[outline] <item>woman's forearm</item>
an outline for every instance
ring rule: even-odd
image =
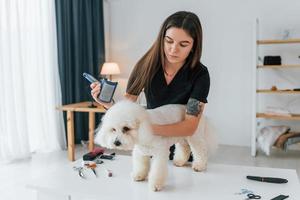
[[[194,120],[184,120],[184,121],[172,124],[162,125],[152,124],[152,129],[155,135],[166,136],[176,136],[174,137],[181,136],[189,136],[193,135],[196,130],[198,123],[198,118],[197,120],[196,116]]]
[[[96,100],[96,102],[100,104],[106,109],[108,109],[113,106],[115,102],[113,101],[112,101],[109,103],[105,103],[98,100],[97,99],[96,97],[97,102]],[[130,100],[134,102],[137,100],[137,96],[131,95],[130,95],[126,93],[124,96],[126,100],[127,99]]]

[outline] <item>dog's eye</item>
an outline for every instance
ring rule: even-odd
[[[130,128],[125,126],[124,128],[123,126],[122,132],[125,133],[131,130],[130,129]]]
[[[115,132],[116,130],[117,129],[113,128],[112,127],[111,132]]]

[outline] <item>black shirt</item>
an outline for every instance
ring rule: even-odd
[[[180,68],[168,86],[164,76],[164,72],[162,66],[160,68],[153,78],[149,87],[146,87],[144,91],[146,96],[147,106],[148,109],[153,109],[160,106],[168,104],[187,104],[188,100],[192,98],[199,100],[200,102],[207,103],[207,97],[209,92],[210,82],[209,72],[205,66],[199,62],[193,69],[186,65]]]

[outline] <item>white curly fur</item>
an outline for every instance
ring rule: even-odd
[[[166,124],[175,123],[183,120],[185,115],[185,106],[181,105],[167,105],[150,110],[146,110],[141,106],[135,103],[128,101],[121,101],[110,108],[103,117],[102,122],[97,131],[95,143],[108,148],[126,150],[132,150],[133,166],[132,176],[135,181],[142,181],[148,178],[150,188],[154,191],[158,191],[162,189],[165,183],[167,175],[167,166],[169,154],[169,148],[172,144],[176,144],[174,160],[174,165],[179,166],[185,165],[189,158],[191,151],[194,159],[191,167],[196,171],[202,171],[206,169],[208,156],[208,149],[217,143],[207,140],[215,140],[205,130],[205,118],[201,117],[198,128],[192,136],[186,137],[165,137],[153,135],[150,124]],[[150,166],[150,156],[152,156],[151,169]]]

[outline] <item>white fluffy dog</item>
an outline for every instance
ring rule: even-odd
[[[186,137],[167,137],[157,136],[153,134],[150,124],[167,124],[179,122],[183,120],[186,112],[186,107],[182,105],[166,105],[155,109],[147,110],[135,103],[128,101],[121,101],[113,106],[107,111],[102,120],[102,124],[98,127],[95,143],[107,148],[126,150],[133,150],[133,169],[132,176],[135,181],[143,181],[148,177],[149,185],[152,190],[157,191],[161,190],[165,183],[167,175],[167,166],[169,154],[169,148],[172,144],[176,144],[174,159],[173,161],[176,166],[182,166],[188,161],[191,151],[193,156],[192,168],[196,171],[202,171],[206,169],[208,156],[209,140],[209,136],[205,130],[205,124],[204,117],[201,118],[199,125],[196,131],[192,136]],[[150,170],[150,156],[152,156],[152,162]]]

